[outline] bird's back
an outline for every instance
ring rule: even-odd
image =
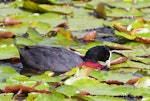
[[[42,71],[50,70],[56,72],[66,72],[70,70],[72,68],[77,66],[82,62],[84,61],[81,58],[81,57],[74,53],[64,48],[60,47],[56,47],[42,46],[28,46],[24,48],[19,48],[19,50],[21,61],[25,69],[26,68],[32,68],[37,70]]]

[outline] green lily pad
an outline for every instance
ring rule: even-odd
[[[92,99],[91,100],[96,101],[127,101],[127,100],[120,98],[108,96],[89,96],[87,97]],[[90,100],[89,100],[89,101],[90,101]]]
[[[57,93],[51,94],[44,94],[34,93],[30,93],[27,98],[26,101],[32,101],[30,100],[38,101],[42,101],[40,100],[45,101],[50,101],[48,100],[57,101],[65,101],[65,97],[61,94]]]
[[[71,85],[79,89],[80,91],[87,92],[93,95],[103,95],[116,96],[123,95],[125,96],[129,94],[129,92],[134,88],[131,86],[123,86],[119,85],[121,86],[115,85],[108,85],[104,83],[101,83],[97,80],[92,79],[87,77],[73,77],[65,81],[66,86],[67,85]]]
[[[133,90],[130,94],[134,96],[146,96],[150,94],[149,89],[150,91],[150,88],[149,87],[145,88],[141,87],[142,88],[137,88]]]
[[[27,32],[29,35],[28,39],[29,37],[29,39],[34,41],[36,43],[42,40],[43,40],[43,38],[40,34],[39,32],[34,29],[30,27],[29,27]]]
[[[38,81],[41,80],[43,82],[61,82],[60,78],[58,77],[53,77],[43,74],[44,75],[39,75],[31,76],[30,80]]]
[[[30,45],[32,45],[36,44],[41,41],[43,40],[43,38],[38,31],[37,32],[34,28],[30,27],[29,26],[27,33],[27,35],[28,33],[27,38],[23,37],[16,37],[16,44]]]
[[[129,68],[127,67],[134,68],[145,69],[149,69],[150,67],[150,66],[139,62],[136,62],[128,60],[126,62],[114,65],[113,64],[110,68],[112,69],[124,67],[125,68]]]
[[[126,33],[117,31],[115,31],[116,36],[123,37],[130,40],[133,40],[137,37],[136,36],[130,35]]]
[[[6,44],[0,44],[0,60],[7,59],[8,59],[19,56],[18,50],[17,49],[15,45],[13,44],[8,44],[4,43]],[[0,40],[0,42],[1,42],[1,41]]]
[[[65,85],[61,86],[55,89],[57,93],[58,92],[61,93],[69,97],[71,97],[79,93],[79,91],[76,87],[69,85]]]
[[[14,68],[11,67],[6,65],[0,65],[0,74],[1,72],[0,76],[1,74],[0,78],[0,82],[3,80],[12,76],[16,76],[19,75]]]
[[[46,12],[52,12],[60,14],[71,14],[72,12],[70,8],[71,7],[63,6],[65,7],[60,6],[62,7],[58,6],[53,6],[45,4],[38,4],[34,2],[30,1],[25,1],[23,7],[26,9],[28,9],[35,12],[43,12],[41,13]]]
[[[29,79],[30,78],[23,75],[14,75],[16,76],[12,76],[6,79],[6,82],[17,82],[28,81]]]
[[[5,94],[0,94],[0,99],[1,97],[0,101],[14,101],[12,99],[14,94],[12,93],[7,93]]]
[[[111,71],[107,72],[109,71],[105,72],[107,71],[99,71],[93,70],[91,74],[89,75],[93,77],[94,77],[99,80],[101,81],[105,81],[114,80],[125,83],[129,80],[134,78],[138,78],[136,76],[132,76],[134,75],[130,73],[119,73],[115,71],[116,72]]]
[[[148,77],[143,77],[139,79],[134,85],[134,86],[138,88],[142,87],[145,88],[150,86],[150,78]]]

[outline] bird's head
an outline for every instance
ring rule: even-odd
[[[104,46],[97,46],[90,48],[86,53],[86,54],[83,59],[85,61],[91,61],[97,63],[95,62],[101,61],[105,62],[107,67],[110,67],[110,61],[111,53],[108,47]]]

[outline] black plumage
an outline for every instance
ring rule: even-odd
[[[68,71],[72,69],[72,68],[77,66],[83,62],[90,61],[95,63],[99,61],[103,61],[105,62],[109,59],[110,53],[108,48],[104,46],[97,46],[90,49],[89,49],[84,57],[82,57],[69,50],[62,47],[58,47],[42,46],[26,46],[22,48],[17,48],[19,49],[20,57],[21,61],[23,65],[23,69],[33,69],[37,71],[43,72],[47,70],[50,70],[59,73],[63,73]]]

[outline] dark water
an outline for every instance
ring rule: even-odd
[[[13,67],[16,71],[20,73],[20,71],[21,71],[23,67],[22,63],[11,64],[11,63],[1,60],[0,63],[0,65],[4,64],[2,65],[7,65]]]
[[[13,1],[15,0],[0,0],[0,3],[8,3]]]

